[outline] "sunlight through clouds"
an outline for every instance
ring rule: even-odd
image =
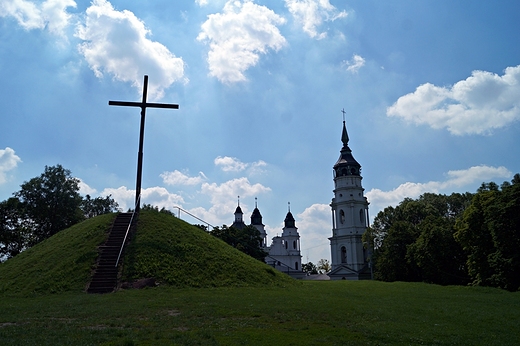
[[[474,134],[488,134],[491,130],[504,127],[513,122],[520,120],[520,65],[513,67],[507,67],[502,76],[487,71],[473,71],[472,75],[466,79],[458,82],[451,87],[439,87],[429,83],[422,84],[412,93],[400,97],[392,106],[387,108],[387,115],[401,118],[406,121],[417,124],[426,124],[435,129],[447,128],[449,132],[455,135]]]
[[[257,64],[261,54],[266,54],[269,49],[277,51],[287,44],[285,39],[281,34],[277,26],[285,23],[285,19],[266,7],[258,5],[249,0],[242,1],[228,1],[225,5],[222,13],[213,14],[209,15],[207,20],[202,25],[197,40],[207,43],[210,47],[207,59],[210,71],[210,76],[216,77],[221,83],[234,83],[248,80],[243,72]]]
[[[327,37],[327,32],[318,32],[318,27],[325,21],[333,21],[337,19],[347,17],[347,12],[345,11],[338,12],[334,6],[330,4],[329,0],[285,0],[286,6],[297,22],[301,25],[304,32],[308,34],[311,38],[322,39]]]
[[[63,35],[63,31],[69,24],[72,15],[67,12],[67,8],[71,7],[76,8],[76,2],[72,0],[49,0],[39,3],[22,0],[2,0],[0,3],[0,17],[12,17],[17,20],[18,24],[26,30],[39,29],[43,30],[47,27],[50,32],[57,35]]]
[[[166,48],[163,44],[149,39],[150,31],[141,20],[128,10],[116,11],[108,1],[102,0],[94,0],[86,12],[86,23],[78,25],[76,36],[85,42],[79,45],[79,50],[86,60],[98,78],[102,77],[104,72],[111,74],[115,79],[125,82],[129,82],[138,89],[142,88],[142,76],[146,74],[150,76],[149,92],[152,99],[158,99],[162,97],[165,89],[175,82],[183,81],[184,71],[184,62],[182,58],[178,58]]]

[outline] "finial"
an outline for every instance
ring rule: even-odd
[[[345,122],[345,117],[346,111],[345,113],[344,107],[341,111],[343,114],[343,122]]]
[[[257,197],[255,197],[255,208],[257,208]]]
[[[288,212],[290,212],[290,202],[288,202]]]
[[[237,196],[238,200],[238,206],[240,206],[240,196]]]

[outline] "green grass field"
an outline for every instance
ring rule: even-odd
[[[131,289],[103,295],[89,295],[84,292],[95,263],[96,247],[102,243],[115,215],[108,215],[86,221],[56,235],[14,258],[0,265],[0,345],[358,345],[520,345],[520,294],[490,288],[453,286],[447,287],[417,283],[386,283],[374,281],[351,282],[347,281],[296,281],[241,253],[203,231],[165,214],[142,212],[137,233],[127,252],[123,273],[125,280],[153,276],[162,284],[158,287],[139,290]]]
[[[104,295],[90,295],[83,293],[65,293],[23,298],[15,297],[3,298],[0,304],[0,345],[263,345],[450,345],[520,345],[520,298],[518,294],[492,289],[465,287],[443,287],[425,284],[368,282],[317,282],[307,281],[291,287],[182,288],[162,287],[123,291]]]

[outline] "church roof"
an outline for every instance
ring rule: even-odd
[[[240,213],[238,214],[243,214],[242,210],[240,206],[237,206],[236,211],[235,209],[235,214]]]
[[[286,216],[284,221],[285,225],[285,227],[290,228],[295,228],[295,220],[291,212],[289,211]]]
[[[345,120],[343,123],[343,127],[341,139],[343,143],[343,146],[340,152],[340,156],[334,167],[338,176],[341,175],[360,175],[359,171],[361,166],[355,159],[352,154],[352,152],[348,145],[349,139],[348,134],[346,129]],[[342,172],[345,174],[338,174],[338,173]]]
[[[251,216],[251,224],[254,225],[262,225],[262,216],[258,208],[256,206]]]

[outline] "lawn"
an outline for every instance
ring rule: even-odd
[[[496,289],[473,287],[444,287],[419,283],[386,283],[373,281],[355,282],[344,281],[328,282],[305,281],[290,286],[196,288],[174,288],[165,286],[140,290],[126,290],[104,295],[90,295],[83,293],[69,292],[28,297],[2,297],[0,304],[0,345],[275,345],[383,345],[387,344],[404,345],[520,345],[520,295]]]

